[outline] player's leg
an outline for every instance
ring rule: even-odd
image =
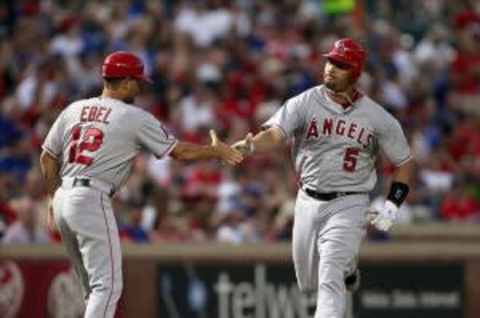
[[[121,249],[116,221],[114,217],[110,199],[103,193],[87,188],[78,188],[69,199],[70,213],[66,220],[76,233],[83,264],[88,274],[90,292],[84,318],[104,317],[114,317],[117,303],[120,297],[123,287]]]
[[[319,255],[316,242],[317,242],[318,229],[320,221],[318,211],[319,207],[324,203],[312,198],[305,194],[303,190],[299,190],[295,205],[295,219],[293,228],[292,247],[292,253],[295,271],[298,285],[301,291],[306,292],[316,291],[317,287],[317,280]]]
[[[318,281],[317,310],[314,318],[343,318],[345,314],[346,304],[346,293],[345,280],[346,276],[352,272],[359,250],[361,241],[365,235],[365,224],[366,226],[365,213],[369,201],[361,196],[352,196],[330,203],[327,208],[330,211],[322,211],[325,213],[332,213],[319,233],[318,244],[320,258],[318,270]]]

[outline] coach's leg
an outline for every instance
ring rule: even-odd
[[[292,242],[292,254],[297,281],[299,288],[302,292],[311,292],[316,291],[317,287],[318,263],[319,256],[316,243],[318,235],[319,223],[320,221],[318,211],[319,207],[324,203],[312,198],[305,194],[303,190],[299,190],[296,200]]]
[[[82,293],[85,299],[88,299],[89,291],[88,273],[83,265],[82,256],[80,252],[76,234],[71,230],[63,216],[63,212],[65,209],[64,204],[69,195],[68,190],[64,190],[60,188],[57,191],[54,197],[53,205],[55,222],[56,222],[57,228],[62,237],[62,241],[65,247],[67,254],[81,286],[82,288]]]
[[[315,318],[344,318],[346,307],[346,290],[344,281],[347,274],[349,274],[351,265],[359,251],[360,245],[365,233],[364,211],[367,209],[364,203],[343,207],[331,216],[319,234],[318,244],[320,259],[318,270],[318,283],[317,308]]]
[[[121,248],[118,231],[112,208],[110,199],[103,192],[98,199],[101,216],[98,226],[99,228],[98,232],[103,234],[96,236],[81,236],[84,238],[80,242],[81,252],[84,257],[85,266],[89,275],[89,281],[91,290],[85,314],[85,318],[110,318],[114,317],[117,303],[121,295],[123,286]]]
[[[68,224],[76,234],[83,265],[88,273],[89,293],[84,318],[110,318],[114,316],[117,303],[123,288],[121,250],[116,221],[114,217],[110,199],[105,194],[89,188],[76,188],[68,198],[70,207],[67,219]]]

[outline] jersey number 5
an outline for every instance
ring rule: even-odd
[[[74,163],[86,165],[88,166],[92,164],[93,158],[87,156],[82,154],[83,151],[95,152],[99,149],[103,142],[103,138],[104,134],[100,129],[92,127],[86,128],[82,136],[82,126],[75,126],[71,132],[71,139],[68,152],[69,156],[68,161],[70,163]]]
[[[357,163],[358,156],[360,152],[360,149],[356,148],[346,148],[344,159],[343,168],[346,171],[350,172],[354,172],[356,167]]]

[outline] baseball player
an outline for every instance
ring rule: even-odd
[[[264,125],[264,130],[256,135],[249,134],[243,139],[232,146],[245,154],[269,151],[286,140],[293,139],[292,155],[300,186],[297,196],[293,232],[292,253],[298,285],[302,291],[317,291],[317,301],[316,318],[343,318],[345,313],[346,291],[357,285],[359,279],[356,261],[361,241],[365,235],[367,222],[371,221],[379,230],[388,231],[393,224],[399,207],[405,199],[409,190],[408,184],[412,168],[412,155],[399,122],[380,106],[357,89],[355,85],[365,64],[366,54],[363,48],[350,38],[337,40],[331,51],[325,55],[324,84],[310,89],[288,100]],[[396,167],[390,191],[382,209],[372,214],[367,213],[369,205],[369,194],[376,182],[375,161],[380,149]]]
[[[147,150],[159,158],[169,155],[180,160],[212,159],[216,158],[232,165],[239,163],[243,157],[240,152],[231,148],[217,139],[215,133],[211,131],[212,145],[197,145],[178,141],[164,129],[161,123],[150,114],[132,105],[134,97],[141,92],[141,83],[150,81],[144,74],[142,61],[131,53],[119,51],[111,54],[104,60],[102,68],[104,87],[101,96],[77,101],[68,106],[59,116],[51,128],[44,142],[40,161],[48,192],[52,204],[49,210],[49,220],[51,225],[55,224],[61,234],[69,256],[82,285],[86,301],[85,318],[113,317],[122,289],[122,265],[121,250],[117,226],[112,206],[111,198],[120,188],[129,176],[134,158],[142,150]]]

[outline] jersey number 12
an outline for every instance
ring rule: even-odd
[[[82,126],[75,126],[71,132],[71,140],[69,145],[68,158],[68,163],[75,163],[84,165],[88,166],[93,163],[93,158],[92,158],[81,153],[85,151],[93,152],[97,151],[101,146],[103,142],[103,138],[104,134],[100,129],[94,127],[90,127],[86,128],[82,135]]]

